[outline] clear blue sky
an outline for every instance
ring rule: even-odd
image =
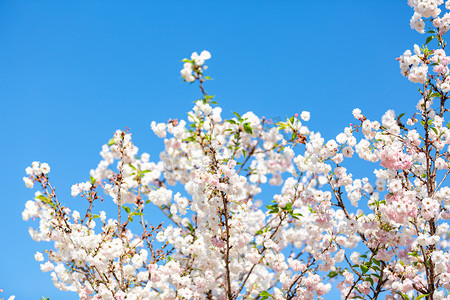
[[[33,192],[25,187],[22,180],[26,167],[36,160],[50,163],[52,181],[62,202],[75,207],[78,200],[70,196],[70,185],[86,180],[90,169],[95,167],[100,159],[99,152],[116,129],[131,128],[134,141],[141,150],[151,153],[156,160],[163,143],[149,130],[151,120],[162,122],[172,118],[183,118],[199,95],[197,87],[183,84],[179,74],[182,65],[179,61],[194,51],[209,50],[212,54],[208,72],[215,80],[207,84],[207,90],[216,95],[226,117],[233,111],[245,112],[250,110],[270,118],[285,117],[304,110],[311,111],[310,128],[332,139],[352,120],[351,109],[358,107],[371,118],[378,120],[387,109],[394,109],[398,112],[412,112],[419,98],[416,87],[401,76],[396,58],[416,43],[423,43],[425,38],[409,28],[412,11],[405,1],[378,0],[310,1],[115,1],[17,1],[1,0],[0,5],[0,123],[1,130],[0,165],[1,208],[0,213],[0,287],[5,291],[0,298],[15,294],[18,299],[39,299],[44,295],[53,299],[78,299],[77,295],[61,293],[54,288],[48,273],[42,273],[34,257],[35,250],[44,250],[47,245],[32,241],[28,234],[29,222],[22,221],[21,215],[25,202],[33,197]]]

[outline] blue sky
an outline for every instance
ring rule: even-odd
[[[396,58],[416,43],[424,43],[425,38],[409,28],[412,11],[405,1],[363,1],[359,0],[329,1],[114,1],[17,1],[1,0],[0,8],[0,125],[3,130],[0,151],[0,186],[2,191],[0,215],[0,286],[4,291],[0,298],[15,294],[18,299],[37,299],[44,295],[53,299],[78,299],[77,295],[61,293],[54,288],[48,273],[42,273],[33,255],[49,245],[32,241],[28,234],[30,223],[22,221],[21,215],[25,202],[33,197],[33,192],[23,185],[24,169],[35,160],[49,163],[52,169],[50,174],[60,200],[69,206],[80,205],[70,195],[70,185],[86,180],[90,169],[97,165],[102,144],[106,143],[116,129],[130,128],[136,145],[156,158],[163,144],[150,130],[150,121],[164,122],[171,118],[183,118],[199,95],[197,87],[182,83],[179,73],[182,58],[187,57],[194,51],[208,50],[212,53],[208,73],[215,79],[207,84],[207,90],[216,96],[225,116],[231,116],[232,111],[244,112],[251,111],[268,118],[283,118],[304,110],[311,111],[310,129],[322,132],[325,137],[333,138],[352,120],[351,109],[358,107],[371,118],[378,120],[387,109],[412,113],[419,97],[416,87],[401,76]]]

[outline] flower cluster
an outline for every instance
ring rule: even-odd
[[[203,50],[199,56],[197,52],[192,53],[190,60],[186,59],[183,59],[184,64],[183,68],[180,72],[183,79],[188,82],[192,82],[199,78],[203,73],[203,71],[207,70],[207,66],[204,65],[205,61],[211,58],[210,52]]]
[[[446,292],[450,287],[450,255],[449,251],[450,187],[445,185],[450,169],[450,129],[445,123],[447,93],[450,89],[444,38],[447,14],[439,18],[443,1],[413,1],[409,4],[414,7],[413,26],[420,32],[429,20],[437,29],[431,31],[431,40],[436,39],[439,49],[431,50],[414,46],[414,54],[407,50],[399,59],[402,74],[413,82],[422,84],[417,110],[406,122],[392,110],[388,110],[379,121],[371,120],[359,108],[352,111],[356,121],[329,140],[306,126],[311,113],[304,111],[277,123],[249,112],[228,117],[222,116],[222,110],[203,89],[205,61],[210,58],[209,52],[193,53],[190,60],[186,60],[181,75],[188,82],[199,82],[203,98],[197,101],[185,120],[172,120],[162,123],[152,122],[150,127],[166,146],[156,162],[146,153],[139,154],[129,132],[119,130],[100,152],[102,160],[90,173],[90,180],[72,186],[72,196],[85,198],[88,206],[84,214],[63,206],[50,183],[48,164],[35,162],[26,170],[25,185],[32,188],[37,182],[42,188],[26,203],[22,218],[39,220],[39,227],[30,229],[31,237],[38,241],[53,241],[54,248],[34,255],[44,273],[49,271],[56,288],[78,292],[80,299],[275,299],[323,299],[335,285],[344,299],[450,299]],[[358,177],[359,170],[352,171],[353,160],[373,165],[365,177]],[[168,225],[149,224],[150,215],[160,211],[170,221]],[[114,203],[114,210],[96,210],[100,200]],[[268,188],[277,190],[271,197],[264,191]],[[174,185],[183,185],[184,191],[177,189]],[[435,75],[427,72],[431,66]]]

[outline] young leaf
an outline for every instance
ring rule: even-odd
[[[360,265],[360,268],[363,273],[363,274],[368,273],[366,272],[370,269],[368,267],[364,265]]]
[[[404,300],[410,300],[410,299],[407,294],[402,293],[398,291],[396,292],[402,296]]]
[[[441,94],[437,92],[435,92],[431,94],[430,97],[435,97],[440,98],[441,96]]]
[[[260,299],[264,300],[269,298],[270,297],[272,296],[266,291],[264,291],[259,294],[260,298]]]
[[[139,212],[134,212],[129,216],[140,216],[145,215],[143,213]]]
[[[333,271],[332,271],[327,275],[329,278],[333,278],[339,275],[337,272]]]
[[[243,126],[244,124],[244,128],[245,132],[246,132],[250,134],[251,134],[253,133],[250,123],[244,123]]]
[[[42,195],[39,195],[35,198],[38,199],[51,206],[54,207],[55,205],[50,199]]]

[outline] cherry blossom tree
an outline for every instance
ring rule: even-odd
[[[427,35],[424,45],[416,45],[398,58],[402,75],[419,85],[420,100],[413,115],[408,117],[388,109],[379,121],[370,121],[358,108],[353,111],[354,121],[333,139],[325,140],[320,133],[308,128],[309,111],[275,124],[250,112],[223,119],[222,110],[206,90],[206,61],[211,58],[210,52],[193,53],[184,63],[181,75],[184,81],[199,85],[201,97],[184,120],[170,120],[165,123],[151,122],[151,129],[165,144],[159,161],[152,161],[147,153],[140,153],[127,131],[118,130],[100,152],[102,159],[96,168],[90,171],[90,180],[72,185],[72,197],[84,197],[89,208],[83,213],[68,208],[58,199],[49,177],[49,164],[36,162],[26,169],[25,185],[30,188],[40,185],[34,200],[27,201],[23,220],[39,219],[39,227],[30,229],[30,236],[37,241],[52,241],[54,247],[34,256],[44,272],[50,272],[54,285],[61,290],[75,291],[83,299],[323,299],[334,288],[339,289],[343,299],[450,299],[450,255],[449,250],[450,188],[446,185],[450,160],[450,131],[444,120],[450,88],[449,64],[444,37],[450,26],[450,1],[434,0],[408,0],[414,11],[410,27]],[[372,167],[365,177],[357,178],[347,169],[349,161],[369,162]],[[163,224],[152,224],[153,210],[161,211],[168,220]],[[105,201],[115,202],[115,211],[106,212],[98,208]],[[268,195],[263,191],[270,185],[281,187],[276,195]],[[175,184],[183,186],[184,190],[176,192]]]

